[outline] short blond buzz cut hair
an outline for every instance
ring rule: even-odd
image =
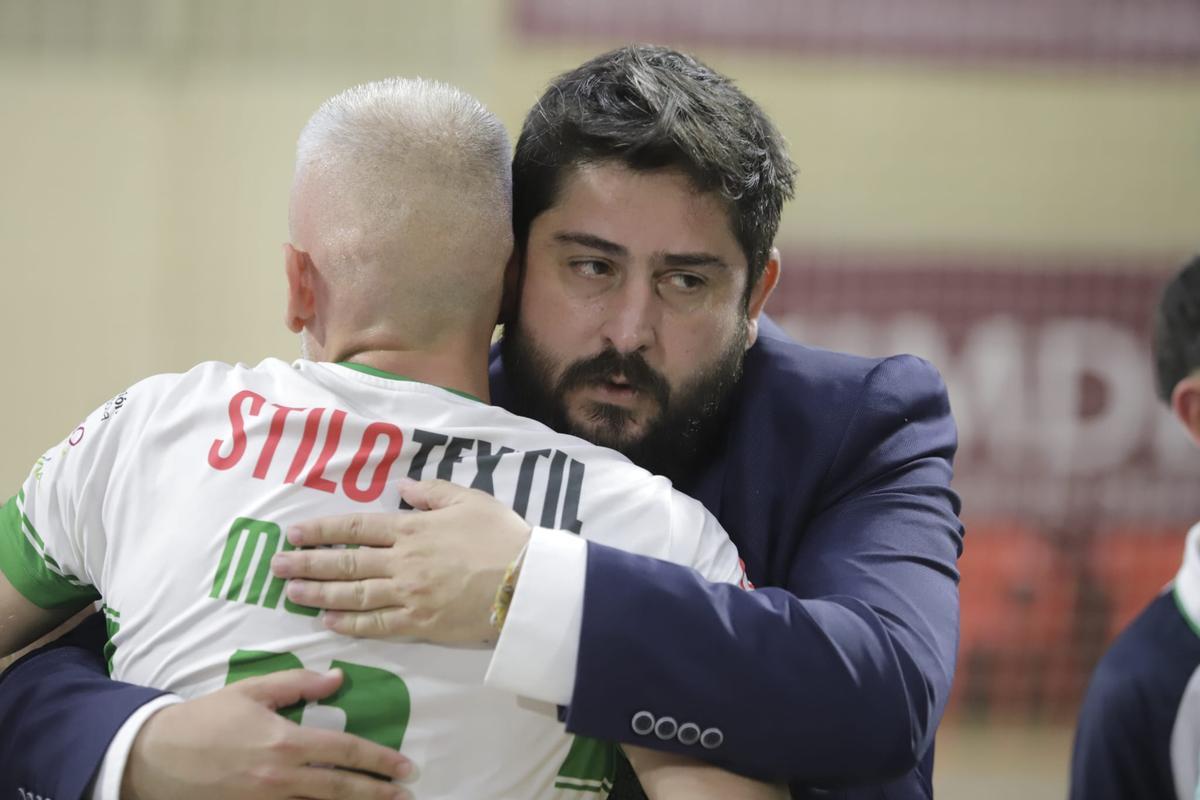
[[[331,276],[331,315],[344,307],[356,316],[353,324],[393,329],[418,345],[473,316],[495,312],[512,243],[511,212],[511,146],[503,124],[474,97],[448,84],[417,78],[392,78],[352,87],[324,101],[299,136],[289,216],[291,239]]]

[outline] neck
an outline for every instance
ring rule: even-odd
[[[490,403],[488,376],[488,347],[470,346],[458,342],[434,349],[420,350],[362,347],[344,347],[331,352],[325,360],[360,364],[422,382],[465,393]]]

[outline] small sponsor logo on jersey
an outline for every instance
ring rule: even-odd
[[[85,432],[85,427],[81,424],[72,433],[68,439],[68,444],[73,447],[79,444],[83,439]]]
[[[128,396],[128,392],[126,391],[105,403],[104,407],[102,408],[100,421],[103,423],[115,416],[123,409],[127,402]]]
[[[35,481],[40,482],[42,478],[45,466],[53,460],[53,457],[49,454],[45,454],[38,458],[33,469],[33,474]]]

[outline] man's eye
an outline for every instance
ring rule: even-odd
[[[694,292],[704,287],[706,282],[703,277],[690,273],[672,273],[666,278],[671,287],[676,290],[687,292]]]
[[[579,274],[585,277],[598,277],[606,275],[611,272],[611,268],[608,263],[600,260],[586,259],[571,262],[572,269]]]

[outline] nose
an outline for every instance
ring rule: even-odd
[[[655,343],[660,312],[654,288],[647,282],[630,280],[624,282],[619,290],[609,295],[602,333],[607,344],[611,344],[618,352],[629,353],[646,350]]]

